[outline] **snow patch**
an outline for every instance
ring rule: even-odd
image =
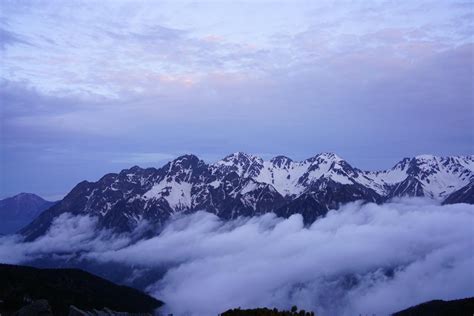
[[[191,207],[192,201],[191,194],[192,184],[187,182],[179,182],[174,180],[169,181],[163,180],[157,184],[156,184],[148,191],[142,197],[147,200],[150,199],[155,199],[164,198],[172,209],[177,210],[187,209]]]

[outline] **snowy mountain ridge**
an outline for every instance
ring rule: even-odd
[[[224,219],[274,212],[281,216],[289,216],[296,213],[301,213],[308,224],[343,203],[359,200],[381,203],[394,197],[411,196],[423,196],[443,201],[452,193],[474,182],[474,155],[442,157],[426,155],[403,159],[390,169],[382,171],[364,171],[353,167],[345,160],[333,153],[322,153],[302,161],[296,161],[284,156],[277,156],[268,161],[253,155],[237,152],[209,165],[194,155],[182,155],[162,167],[144,169],[137,166],[104,176],[96,182],[82,181],[59,203],[44,213],[22,231],[25,235],[35,237],[41,235],[55,217],[64,212],[76,214],[92,214],[98,216],[102,226],[122,230],[130,230],[143,220],[158,224],[166,220],[174,213],[204,210],[215,214]],[[456,195],[462,200],[469,190],[465,189]]]
[[[406,158],[399,162],[391,169],[384,171],[366,173],[368,178],[374,181],[375,185],[373,189],[377,188],[380,194],[389,194],[389,192],[380,188],[388,187],[395,187],[399,188],[409,183],[415,184],[420,193],[412,196],[425,196],[436,199],[441,200],[445,198],[451,193],[460,188],[470,183],[473,179],[474,163],[474,155],[464,156],[456,156],[442,157],[430,155],[422,155],[411,158]],[[394,196],[402,196],[411,194],[394,194]]]
[[[422,155],[411,158],[405,158],[389,170],[379,171],[363,171],[352,167],[345,160],[333,153],[323,153],[302,161],[296,161],[284,156],[278,156],[266,161],[259,157],[239,152],[231,155],[211,165],[211,169],[224,173],[234,171],[241,177],[251,178],[257,182],[264,183],[271,185],[283,196],[296,196],[302,193],[308,184],[322,177],[327,178],[342,184],[351,184],[355,182],[373,189],[382,196],[389,195],[391,187],[401,183],[412,175],[423,187],[423,195],[437,199],[442,199],[457,189],[468,184],[473,177],[474,167],[474,155],[464,156],[441,157],[429,155]]]

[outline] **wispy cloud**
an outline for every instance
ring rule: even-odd
[[[12,45],[16,45],[20,44],[25,45],[32,45],[25,39],[24,39],[19,35],[6,29],[0,27],[0,50],[4,50],[7,46]]]

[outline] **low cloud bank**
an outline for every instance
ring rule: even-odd
[[[18,237],[0,237],[0,261],[19,263],[46,255],[76,252],[80,258],[100,262],[126,264],[144,270],[157,267],[167,267],[167,272],[161,280],[147,288],[149,292],[166,302],[166,310],[176,315],[214,315],[234,307],[248,308],[262,306],[288,308],[292,305],[315,311],[320,315],[346,315],[371,314],[384,315],[434,298],[451,299],[474,296],[474,206],[463,204],[441,206],[421,199],[405,199],[382,205],[351,203],[317,221],[311,227],[304,227],[301,216],[295,215],[287,219],[278,218],[271,214],[225,222],[206,211],[176,218],[167,225],[159,236],[136,242],[131,235],[116,235],[108,231],[96,231],[96,219],[87,216],[77,217],[66,214],[59,217],[47,235],[32,243],[22,243]]]
[[[68,213],[64,213],[55,219],[51,227],[47,233],[33,242],[22,242],[22,238],[18,235],[6,236],[0,237],[0,262],[5,263],[20,263],[33,260],[48,255],[70,255],[79,252],[96,252],[105,251],[109,249],[116,249],[129,245],[130,238],[126,236],[118,236],[107,230],[96,230],[97,218],[89,216],[74,216]]]

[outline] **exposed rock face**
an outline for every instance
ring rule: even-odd
[[[460,189],[455,191],[448,196],[443,202],[443,204],[450,204],[463,203],[474,204],[474,181],[468,184]]]

